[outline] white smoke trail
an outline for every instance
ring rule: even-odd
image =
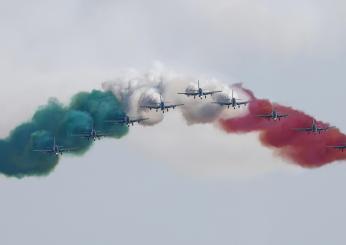
[[[174,104],[185,104],[181,107],[176,108],[182,112],[184,118],[188,124],[205,123],[211,123],[221,118],[228,118],[241,116],[247,113],[247,108],[243,107],[229,110],[226,108],[210,102],[215,101],[223,101],[230,98],[233,90],[234,97],[249,100],[248,96],[237,86],[232,86],[226,83],[213,78],[209,79],[202,79],[192,76],[180,74],[166,69],[159,64],[147,72],[140,73],[140,72],[133,70],[126,71],[115,79],[111,81],[104,82],[102,85],[103,89],[112,91],[116,96],[124,105],[125,109],[129,115],[137,115],[151,118],[143,123],[145,125],[153,125],[162,121],[164,117],[162,112],[150,111],[141,106],[160,102],[161,95],[165,103]],[[183,95],[179,95],[178,92],[185,92],[197,89],[197,80],[200,80],[200,85],[203,89],[208,91],[217,90],[223,91],[203,99],[190,97]]]

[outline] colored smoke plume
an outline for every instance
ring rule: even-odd
[[[110,92],[104,92],[95,90],[89,93],[84,92],[76,94],[72,99],[69,106],[64,106],[54,99],[51,99],[47,105],[41,107],[36,111],[31,120],[16,127],[6,139],[0,140],[0,172],[8,176],[22,177],[29,175],[47,175],[57,164],[60,157],[53,155],[43,154],[39,152],[34,152],[33,149],[38,148],[46,148],[52,146],[54,136],[57,140],[57,144],[67,147],[77,148],[77,150],[70,153],[80,155],[90,148],[91,141],[76,137],[71,137],[72,134],[89,130],[94,126],[97,129],[108,133],[109,137],[119,138],[126,134],[128,130],[126,126],[115,125],[104,123],[107,119],[118,116],[123,114],[121,105],[114,95]]]
[[[259,132],[259,138],[262,144],[273,149],[275,154],[300,166],[309,168],[316,167],[339,160],[346,160],[346,153],[325,146],[346,143],[346,136],[338,129],[334,128],[320,134],[308,134],[304,132],[297,132],[294,128],[310,127],[313,117],[293,108],[270,102],[269,100],[256,98],[251,90],[243,88],[241,84],[230,85],[215,79],[201,79],[201,86],[206,90],[222,90],[222,93],[218,93],[206,99],[193,98],[176,94],[191,89],[196,89],[196,78],[170,72],[160,69],[155,69],[145,73],[132,72],[120,76],[112,81],[105,82],[101,85],[105,91],[82,92],[75,95],[67,107],[52,98],[46,106],[40,107],[29,121],[20,125],[10,132],[8,137],[0,140],[0,172],[8,176],[20,177],[34,175],[46,175],[57,165],[59,157],[55,155],[46,155],[32,150],[50,147],[55,136],[59,145],[78,149],[68,154],[80,155],[87,151],[93,142],[70,135],[89,130],[93,127],[97,130],[104,132],[110,137],[119,138],[125,135],[128,131],[128,126],[106,123],[107,120],[118,118],[126,114],[130,116],[150,118],[140,124],[147,126],[153,126],[165,119],[163,113],[144,109],[142,105],[160,102],[160,96],[170,103],[181,103],[185,105],[176,109],[181,112],[184,119],[188,125],[209,123],[214,124],[227,133],[245,134],[251,132]],[[210,102],[228,99],[233,93],[236,98],[249,101],[248,106],[234,109],[221,106]],[[266,120],[255,116],[259,114],[269,113],[274,109],[289,116],[281,121]],[[327,126],[327,123],[318,122],[319,126]],[[227,151],[223,158],[228,159]]]
[[[220,125],[227,133],[244,133],[260,131],[260,140],[262,144],[275,150],[277,154],[292,161],[306,168],[318,167],[334,161],[346,159],[345,153],[326,147],[329,145],[339,145],[346,142],[346,136],[338,128],[333,128],[320,134],[316,134],[296,131],[295,128],[310,127],[314,118],[300,111],[287,106],[279,105],[281,104],[272,103],[268,100],[262,99],[257,99],[250,90],[243,89],[252,99],[248,109],[249,113],[242,117],[226,119],[220,119]],[[256,117],[256,115],[269,113],[274,109],[283,114],[289,114],[288,118],[279,121],[267,120]],[[329,124],[322,122],[318,122],[315,118],[319,126],[329,126]]]

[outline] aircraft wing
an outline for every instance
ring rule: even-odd
[[[116,119],[112,120],[106,120],[105,122],[109,123],[124,124],[125,122],[125,120],[123,119]]]
[[[59,149],[60,152],[69,152],[77,150],[79,148],[74,147],[70,148],[65,148],[60,146]]]
[[[194,96],[198,95],[198,92],[196,91],[192,91],[188,92],[180,92],[176,94],[181,94],[189,96]]]
[[[90,137],[90,134],[74,134],[71,136],[77,137],[81,137],[86,138]]]
[[[272,118],[272,115],[270,114],[264,114],[262,115],[256,115],[256,117],[263,118]]]
[[[53,152],[52,149],[36,149],[31,151],[37,152],[40,152],[49,153]]]
[[[153,109],[160,109],[160,107],[157,103],[157,105],[148,105],[140,106],[140,108]]]
[[[250,102],[246,101],[242,101],[244,102],[236,102],[237,105],[246,105]]]
[[[223,92],[221,91],[206,91],[208,92],[203,92],[203,95],[214,95],[212,94]]]
[[[339,146],[327,146],[328,148],[341,149],[346,149],[346,145],[343,145]]]
[[[150,118],[140,118],[136,119],[130,120],[130,123],[133,123],[138,122],[138,123],[142,121],[148,120]]]
[[[308,132],[313,131],[313,129],[311,128],[295,128],[293,129],[297,131]]]
[[[185,104],[174,104],[170,105],[165,105],[165,107],[166,109],[171,108],[173,108],[184,105]]]
[[[221,106],[227,106],[232,104],[229,102],[215,101],[217,102],[211,102],[211,103],[220,105]]]
[[[279,118],[283,118],[288,117],[288,114],[282,114],[278,115]]]
[[[318,128],[319,131],[326,131],[330,129],[335,128],[334,126],[328,126],[330,127]]]
[[[97,132],[96,135],[96,137],[104,137],[108,136],[108,134],[101,132]]]

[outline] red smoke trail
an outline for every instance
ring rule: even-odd
[[[310,127],[314,118],[306,114],[293,108],[277,104],[272,104],[269,100],[261,99],[257,99],[250,90],[237,86],[252,99],[249,105],[249,114],[239,118],[220,120],[220,124],[225,131],[231,133],[244,133],[257,131],[260,132],[260,140],[262,144],[275,150],[281,156],[292,161],[300,166],[308,168],[318,167],[334,161],[346,159],[346,152],[342,152],[335,149],[326,147],[329,145],[341,145],[346,143],[346,135],[342,133],[339,129],[334,128],[320,134],[301,132],[294,130],[294,128],[301,128]],[[288,118],[284,118],[279,121],[268,120],[256,117],[255,115],[271,113],[273,108],[281,114],[289,114]],[[316,121],[319,127],[329,126],[328,124]]]

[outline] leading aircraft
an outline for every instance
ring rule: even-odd
[[[127,115],[124,115],[123,117],[112,120],[107,120],[106,122],[118,124],[125,125],[125,124],[129,127],[130,125],[134,126],[134,123],[138,123],[149,119],[150,118],[131,118]]]
[[[100,139],[99,140],[103,137],[107,136],[107,135],[101,132],[96,130],[94,126],[93,126],[91,130],[87,132],[79,133],[81,134],[73,134],[72,136],[78,137],[85,138],[88,140],[91,140],[96,141],[96,139]]]
[[[271,120],[271,119],[275,121],[277,120],[281,120],[281,118],[285,118],[288,117],[288,114],[281,114],[275,110],[272,110],[272,112],[268,114],[258,115],[255,116],[257,117],[264,118],[270,120]]]
[[[57,156],[59,155],[63,155],[64,152],[68,152],[78,149],[76,148],[65,148],[64,146],[60,146],[56,144],[56,138],[54,137],[53,141],[53,145],[50,147],[43,149],[36,149],[32,151],[36,152],[40,152],[49,154],[53,154]]]
[[[223,92],[219,90],[212,91],[208,91],[204,90],[200,87],[200,83],[198,79],[198,88],[195,90],[191,90],[184,92],[180,92],[177,94],[182,94],[188,96],[193,96],[195,100],[196,96],[198,96],[201,100],[203,97],[207,98],[207,95],[214,95],[212,94]]]
[[[235,109],[236,107],[240,108],[241,104],[242,105],[246,106],[249,102],[250,101],[238,101],[242,99],[236,99],[233,94],[233,89],[232,92],[232,96],[231,98],[227,98],[227,100],[223,101],[216,101],[211,103],[217,104],[221,106],[227,106],[227,108],[233,107]]]
[[[160,96],[160,102],[156,103],[152,103],[148,105],[144,105],[140,107],[143,108],[145,108],[150,110],[155,109],[157,113],[159,109],[160,110],[161,110],[163,114],[165,111],[166,110],[168,112],[170,108],[175,109],[175,107],[181,106],[185,104],[166,104],[168,103],[164,101],[161,95]]]
[[[332,148],[342,151],[343,153],[346,148],[346,144],[342,145],[331,146],[327,146],[328,148]]]
[[[304,132],[320,133],[318,134],[322,133],[320,132],[326,131],[332,128],[335,128],[330,126],[326,127],[319,127],[316,122],[317,121],[313,120],[311,127],[307,128],[296,128],[293,130]]]

